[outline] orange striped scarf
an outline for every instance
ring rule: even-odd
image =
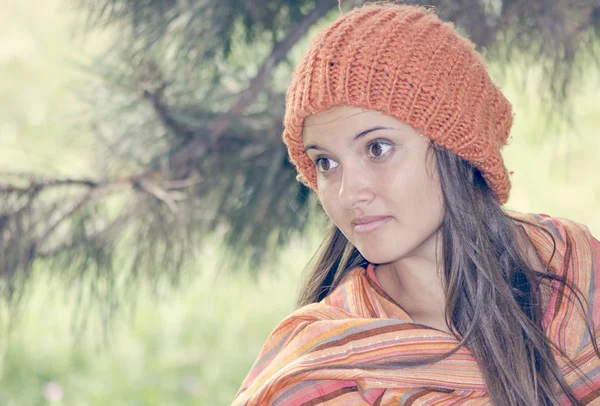
[[[444,360],[425,366],[385,369],[384,364],[426,355],[440,355],[454,348],[458,342],[455,337],[447,333],[415,323],[385,292],[378,283],[371,264],[366,268],[356,268],[349,272],[334,291],[320,302],[299,308],[278,324],[267,340],[233,401],[233,405],[271,405],[286,406],[327,404],[332,405],[482,405],[490,403],[483,376],[472,353],[465,347]],[[572,302],[563,298],[562,291],[554,289],[544,313],[543,326],[548,336],[563,349],[580,369],[574,371],[559,353],[554,354],[567,382],[584,404],[600,404],[600,361],[596,356],[580,312]],[[551,271],[559,273],[580,288],[588,302],[588,316],[595,328],[600,328],[600,270],[600,243],[591,236],[587,228],[571,221],[540,215],[509,213],[536,224],[551,232],[556,242],[556,252],[550,264]],[[523,225],[544,264],[550,260],[554,246],[550,237],[535,227]],[[382,369],[363,370],[359,364],[378,364]],[[587,375],[589,380],[582,379],[580,373]],[[570,251],[570,261],[564,261]]]

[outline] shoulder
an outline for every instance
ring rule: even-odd
[[[594,260],[600,253],[599,243],[591,234],[590,230],[585,225],[569,219],[550,216],[546,214],[530,213],[522,213],[506,210],[507,215],[523,226],[527,236],[536,249],[537,253],[544,262],[550,265],[550,269],[566,271],[569,264],[576,266],[580,269],[590,269]]]
[[[549,258],[550,270],[563,278],[578,291],[578,300],[571,297],[570,290],[559,284],[555,284],[556,288],[551,290],[548,296],[543,321],[545,332],[554,344],[565,352],[563,354],[554,353],[568,385],[572,387],[580,398],[597,399],[596,391],[600,386],[600,364],[596,350],[595,343],[600,326],[600,242],[593,236],[585,225],[568,219],[553,217],[542,214],[528,214],[509,212],[507,214],[518,221],[522,221],[528,236],[536,247],[539,256]]]
[[[349,317],[348,313],[342,310],[321,302],[306,305],[295,310],[278,323],[267,338],[249,372],[239,388],[233,403],[234,405],[259,404],[266,400],[270,393],[280,389],[281,384],[279,375],[287,375],[287,370],[293,367],[293,361],[302,358],[304,354],[310,351],[310,346],[322,341],[321,336],[327,333],[330,328],[320,328],[325,321],[336,320],[341,320]]]
[[[301,307],[291,313],[278,323],[268,337],[260,352],[258,357],[261,362],[267,362],[270,356],[275,354],[272,349],[281,349],[302,334],[306,327],[320,321],[325,321],[342,320],[351,317],[349,313],[341,309],[322,302],[308,304]]]
[[[548,264],[548,271],[562,278],[577,291],[580,301],[572,297],[573,291],[560,284],[554,284],[548,295],[544,318],[547,334],[566,351],[569,356],[575,356],[582,353],[582,349],[589,348],[589,336],[586,332],[586,319],[590,321],[594,329],[600,328],[600,242],[593,236],[585,225],[568,219],[548,216],[544,214],[528,214],[508,212],[509,216],[521,223],[536,250],[539,257],[544,264]]]
[[[522,225],[538,256],[544,265],[548,265],[548,270],[563,278],[581,290],[586,297],[595,293],[595,286],[600,280],[600,242],[593,236],[585,225],[565,218],[553,217],[543,214],[507,212],[508,215]]]
[[[525,213],[508,210],[504,212],[510,217],[522,223],[526,223],[543,228],[562,241],[564,240],[567,233],[585,234],[589,235],[590,231],[585,225],[572,220],[560,217],[554,217],[546,214],[538,213]]]
[[[539,214],[508,212],[507,214],[522,225],[537,254],[547,271],[561,278],[581,293],[581,298],[585,301],[593,303],[596,295],[600,296],[600,278],[600,242],[593,236],[585,225],[568,219],[548,216],[544,214]],[[568,295],[569,289],[560,288],[559,296]],[[558,303],[566,306],[566,302],[559,299]]]
[[[294,375],[295,368],[300,364],[310,364],[316,361],[312,358],[317,349],[326,343],[335,341],[349,329],[366,323],[351,312],[347,304],[354,301],[349,299],[345,292],[358,276],[361,268],[355,268],[346,275],[339,284],[328,296],[318,303],[313,303],[300,307],[288,315],[277,324],[266,340],[249,372],[238,391],[234,404],[262,404],[269,396],[273,396],[275,392],[280,391],[289,384],[285,377]]]

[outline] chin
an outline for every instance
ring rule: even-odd
[[[398,260],[402,256],[397,254],[399,252],[389,252],[380,248],[372,247],[367,248],[362,246],[361,248],[357,248],[360,253],[368,262],[376,264],[384,264],[394,262]]]

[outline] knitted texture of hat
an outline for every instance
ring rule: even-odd
[[[316,169],[303,147],[302,131],[304,120],[309,115],[337,106],[346,105],[371,109],[396,118],[478,168],[499,201],[504,204],[509,196],[510,182],[500,151],[507,141],[512,123],[512,111],[510,103],[490,79],[482,58],[476,51],[472,42],[456,33],[452,23],[442,22],[436,15],[420,7],[388,4],[373,4],[357,8],[337,19],[316,37],[295,70],[286,95],[286,107],[283,137],[291,160],[299,172],[298,179],[317,191]]]

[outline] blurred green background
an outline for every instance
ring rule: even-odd
[[[237,273],[220,272],[219,243],[208,243],[197,262],[187,266],[177,287],[139,281],[134,289],[115,290],[127,305],[107,312],[87,289],[73,289],[73,283],[85,285],[85,279],[74,281],[56,276],[62,273],[41,261],[34,265],[31,282],[18,305],[0,307],[0,405],[229,405],[270,331],[293,307],[300,275],[320,242],[321,230],[312,229],[302,238],[296,238],[283,248],[279,263],[269,263],[258,276],[242,266]],[[72,134],[82,107],[74,91],[85,90],[87,77],[80,66],[105,50],[116,34],[110,30],[83,36],[81,28],[83,16],[58,0],[0,0],[0,171],[34,171],[67,176],[93,176],[98,169],[90,164],[96,157],[95,139],[89,131]],[[576,80],[577,93],[573,97],[572,127],[558,126],[546,130],[544,106],[536,90],[542,71],[526,70],[516,60],[502,76],[498,65],[490,67],[517,112],[510,145],[504,150],[507,167],[513,171],[513,187],[508,207],[519,211],[538,212],[572,219],[587,225],[595,236],[600,236],[600,113],[600,74],[593,63]]]

